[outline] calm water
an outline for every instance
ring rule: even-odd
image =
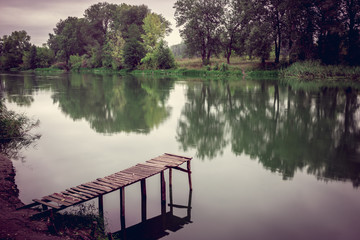
[[[7,107],[40,121],[40,126],[32,131],[42,137],[31,146],[20,151],[14,163],[16,170],[16,180],[22,201],[27,204],[33,199],[108,175],[167,152],[194,157],[192,164],[193,191],[192,196],[191,222],[175,232],[169,231],[166,239],[359,239],[360,233],[360,117],[358,92],[354,90],[334,89],[330,88],[313,91],[294,90],[286,86],[279,86],[269,81],[214,81],[195,79],[188,81],[166,78],[101,75],[85,75],[71,74],[43,76],[2,74],[0,80]],[[126,225],[130,226],[141,222],[140,183],[126,188]],[[120,229],[119,193],[115,192],[105,196],[104,201],[108,231],[116,232]],[[159,175],[148,179],[148,219],[160,215],[160,192]],[[184,173],[175,172],[173,186],[174,203],[187,206],[189,194],[187,178]],[[175,210],[175,216],[186,217],[187,209]]]

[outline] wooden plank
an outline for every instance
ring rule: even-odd
[[[88,194],[84,192],[78,191],[80,190],[70,189],[66,189],[66,191],[77,195],[82,196],[85,198],[89,199],[89,200],[93,198],[94,196],[90,194]]]
[[[93,196],[96,197],[101,194],[105,193],[107,191],[100,190],[87,186],[84,184],[77,186],[78,188],[86,190],[97,194],[95,195]]]
[[[144,171],[153,175],[154,174],[156,174],[161,173],[159,172],[166,170],[162,168],[157,168],[146,165],[137,164],[136,167],[142,169],[140,170]]]
[[[144,176],[142,176],[132,173],[133,172],[122,171],[121,174],[115,174],[121,177],[127,178],[132,180],[130,181],[133,183],[138,181],[144,178]]]
[[[56,209],[60,209],[61,207],[55,205],[48,202],[36,199],[33,199],[33,201],[40,204],[45,205],[52,208]]]
[[[97,180],[95,181],[92,182],[92,183],[100,185],[106,187],[108,187],[114,190],[117,189],[118,189],[118,187],[113,185],[114,184],[111,184]]]
[[[113,180],[111,180],[104,178],[98,178],[97,180],[104,183],[108,184],[116,188],[117,189],[122,186],[124,185],[122,184],[120,184],[120,183]]]
[[[61,194],[66,195],[73,197],[80,198],[78,199],[85,200],[89,200],[89,198],[84,196],[82,196],[78,194],[73,193],[69,191],[64,191],[62,192],[61,193]]]
[[[121,172],[115,173],[115,176],[123,178],[128,180],[131,181],[131,182],[140,180],[139,177],[140,176],[135,176],[135,174],[129,173],[122,171]]]
[[[159,172],[160,171],[155,170],[145,169],[139,166],[135,167],[132,170],[133,173],[143,176],[146,178],[150,176]]]
[[[83,199],[77,198],[75,198],[64,195],[60,193],[55,193],[49,196],[51,196],[55,197],[55,196],[65,200],[68,202],[73,203],[77,203]]]
[[[168,163],[168,162],[157,161],[152,159],[153,160],[148,160],[147,163],[154,164],[154,165],[158,165],[160,167],[165,167],[166,170]]]
[[[181,164],[185,162],[186,162],[186,160],[180,159],[176,157],[174,157],[167,155],[164,155],[160,156],[154,159],[162,159],[167,161],[176,163]]]
[[[161,159],[163,159],[169,161],[171,161],[175,163],[184,163],[188,161],[189,161],[191,160],[183,159],[167,155],[163,155],[163,156],[158,157]]]
[[[127,169],[121,172],[130,174],[135,175],[137,175],[145,178],[149,176],[144,172],[138,171],[141,170],[134,167]]]
[[[45,196],[40,200],[44,201],[44,199],[47,200],[58,203],[59,204],[63,206],[72,206],[73,204],[63,201],[53,197],[47,196]]]
[[[122,179],[118,177],[114,176],[110,175],[112,176],[108,176],[103,179],[105,179],[109,181],[116,182],[114,183],[118,184],[122,186],[125,185],[130,182],[131,182],[130,180]]]
[[[165,158],[166,157],[157,157],[159,158],[152,159],[152,160],[164,162],[168,164],[169,165],[179,166],[180,165],[184,163],[185,162],[180,161],[177,161]]]
[[[80,186],[82,186],[86,188],[88,188],[94,191],[100,193],[98,194],[103,194],[109,191],[107,190],[106,190],[100,186],[95,185],[90,183],[85,183]]]
[[[188,159],[188,160],[192,160],[192,157],[189,157],[177,155],[168,153],[165,153],[165,155],[167,155],[177,157]]]
[[[147,166],[152,167],[156,169],[160,169],[158,170],[162,171],[166,169],[166,167],[162,167],[158,165],[152,163],[146,162],[139,165],[143,166]]]
[[[93,187],[98,189],[100,190],[104,190],[106,193],[112,191],[113,189],[109,187],[104,186],[97,184],[96,184],[92,182],[87,182],[89,183],[84,183],[90,186],[94,186]]]
[[[134,179],[134,176],[130,175],[132,176],[128,176],[124,173],[119,172],[117,173],[116,173],[106,177],[106,178],[108,177],[118,180],[116,181],[125,182],[130,182],[134,181],[135,177]]]
[[[82,194],[84,195],[86,194],[92,197],[94,197],[98,196],[98,193],[97,192],[89,191],[88,188],[85,189],[78,186],[76,187],[72,187],[71,190],[77,191]]]

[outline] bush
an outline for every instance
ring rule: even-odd
[[[69,63],[71,70],[74,70],[79,71],[82,66],[83,60],[83,58],[77,54],[76,55],[72,55],[70,56]]]
[[[229,66],[227,64],[223,63],[222,63],[219,70],[222,72],[225,72],[229,70]]]

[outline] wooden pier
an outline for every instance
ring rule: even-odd
[[[188,174],[188,178],[190,191],[192,191],[191,171],[190,162],[192,158],[167,153],[137,165],[102,178],[67,189],[64,191],[45,196],[39,199],[33,199],[33,203],[21,207],[21,209],[42,206],[41,212],[40,212],[32,217],[39,217],[77,205],[93,199],[98,198],[100,215],[103,215],[103,195],[119,190],[120,190],[120,204],[121,226],[123,230],[125,227],[125,187],[140,181],[141,185],[142,213],[142,220],[146,221],[146,179],[157,174],[160,174],[162,214],[166,212],[166,188],[164,172],[165,170],[169,170],[169,185],[171,191],[172,185],[172,169],[179,170]],[[186,169],[179,166],[185,163],[187,163]],[[170,203],[173,201],[170,198]]]

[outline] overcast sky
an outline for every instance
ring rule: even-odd
[[[14,31],[25,30],[31,37],[31,43],[40,46],[48,40],[49,33],[53,33],[53,29],[58,21],[61,19],[65,19],[69,16],[82,17],[86,9],[92,5],[101,2],[105,2],[117,4],[125,3],[133,5],[139,5],[143,4],[148,6],[154,13],[162,14],[165,18],[171,22],[173,31],[165,40],[169,43],[169,46],[180,43],[181,40],[178,29],[175,28],[176,24],[174,17],[174,10],[173,6],[176,0],[111,0],[107,1],[91,0],[0,0],[0,38],[4,35],[9,35]]]

